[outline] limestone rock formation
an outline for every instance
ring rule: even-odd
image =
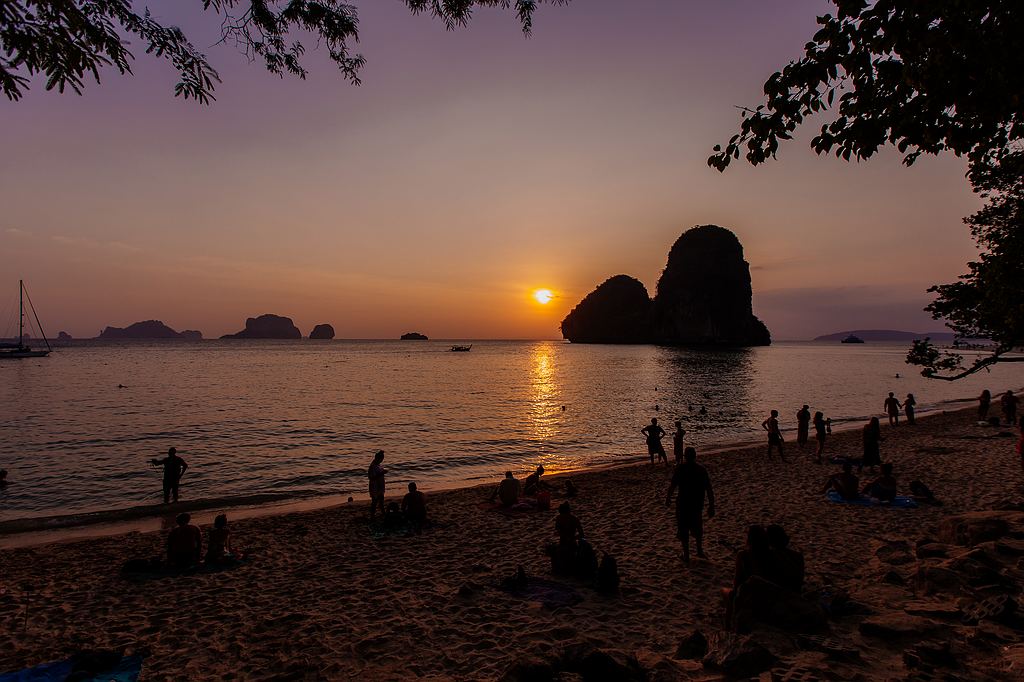
[[[326,324],[317,324],[311,332],[310,331],[309,339],[314,340],[332,340],[335,336],[335,331],[332,325],[324,323]]]
[[[417,332],[409,332],[401,335],[400,340],[428,340],[427,336],[421,333]]]
[[[301,339],[301,333],[290,318],[271,314],[265,314],[255,318],[247,318],[245,329],[234,334],[221,335],[221,339]]]
[[[57,337],[57,341],[62,342],[69,342],[73,340],[73,337],[64,331],[60,331]]]
[[[658,342],[668,345],[705,345],[751,346],[770,344],[770,335],[765,325],[753,315],[751,301],[752,293],[749,265],[743,258],[743,249],[737,237],[729,230],[713,225],[702,225],[688,230],[674,244],[669,254],[668,262],[658,283],[654,304],[654,334]]]
[[[158,320],[148,320],[132,324],[125,328],[107,327],[99,334],[98,338],[104,340],[129,340],[152,339],[192,339],[184,332],[180,333]],[[201,333],[189,331],[188,335],[197,335],[201,339]]]
[[[650,317],[652,302],[644,285],[636,279],[625,275],[617,275],[608,279],[589,294],[566,316],[561,325],[563,336],[572,342],[585,343],[651,343]]]
[[[185,330],[179,333],[182,340],[193,341],[201,341],[203,337],[201,332],[196,330]]]

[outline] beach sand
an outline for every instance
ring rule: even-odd
[[[470,488],[429,495],[429,510],[438,525],[417,536],[375,538],[368,527],[366,503],[233,522],[233,540],[252,554],[245,564],[223,572],[142,579],[123,578],[119,570],[125,559],[160,555],[164,533],[137,533],[2,551],[0,562],[0,672],[66,657],[76,649],[125,647],[146,654],[143,679],[498,679],[525,655],[550,662],[575,645],[590,644],[644,669],[651,679],[718,679],[722,672],[676,656],[679,641],[697,628],[719,643],[722,618],[720,589],[731,584],[735,557],[749,523],[782,523],[806,558],[808,589],[846,590],[865,612],[832,619],[828,636],[851,651],[830,654],[796,636],[759,625],[752,635],[775,655],[775,679],[807,669],[822,679],[913,679],[904,653],[922,639],[954,642],[959,679],[1024,679],[1024,631],[1003,624],[961,625],[964,590],[929,595],[913,576],[948,559],[919,559],[915,541],[940,534],[943,521],[968,511],[1020,508],[1024,478],[1015,446],[1017,431],[976,426],[973,409],[926,416],[915,426],[883,427],[882,459],[893,462],[903,490],[912,479],[924,480],[945,505],[906,510],[830,504],[819,491],[835,465],[814,465],[811,444],[802,453],[788,441],[786,464],[767,461],[761,445],[703,457],[714,484],[719,514],[705,525],[708,560],[682,565],[673,509],[664,505],[670,470],[645,464],[571,475],[580,495],[571,502],[597,552],[616,556],[623,581],[619,596],[604,596],[567,578],[583,598],[579,604],[551,609],[496,589],[521,564],[531,576],[552,578],[542,547],[555,539],[553,525],[562,486],[556,484],[552,510],[513,518],[479,507],[491,488]],[[833,435],[828,452],[860,455],[859,430]],[[1020,581],[1020,559],[1008,558],[1004,574]]]

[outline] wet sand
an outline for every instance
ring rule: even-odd
[[[713,638],[721,623],[720,588],[731,583],[734,557],[749,523],[782,523],[806,557],[808,586],[843,589],[877,613],[904,613],[903,603],[922,597],[911,588],[881,581],[894,567],[878,558],[887,546],[933,534],[942,520],[964,512],[1000,508],[1024,500],[1015,435],[975,425],[973,409],[923,417],[916,426],[883,427],[882,460],[893,461],[901,486],[921,478],[946,504],[908,511],[829,504],[819,492],[826,477],[838,467],[814,464],[811,445],[802,453],[787,441],[787,464],[767,461],[760,445],[704,458],[715,487],[719,514],[706,525],[708,559],[684,568],[675,534],[674,510],[663,505],[670,470],[646,464],[571,474],[580,494],[571,502],[597,552],[616,556],[622,576],[621,594],[608,598],[568,579],[583,598],[577,605],[552,609],[497,590],[497,585],[521,563],[529,575],[551,578],[543,545],[554,540],[555,510],[511,518],[478,507],[492,489],[476,487],[429,495],[430,514],[438,525],[418,536],[375,538],[367,523],[368,506],[360,504],[234,521],[234,543],[252,553],[246,564],[223,572],[129,580],[118,572],[125,559],[161,555],[164,533],[138,533],[6,550],[0,554],[0,672],[65,657],[76,649],[124,646],[147,655],[142,679],[497,679],[523,654],[552,657],[570,644],[585,643],[631,656],[664,679],[716,679],[719,673],[675,656],[679,640],[697,627]],[[858,650],[859,660],[840,665],[781,641],[772,630],[761,633],[779,652],[779,670],[799,666],[829,670],[833,679],[904,679],[903,645],[864,636],[854,618],[831,623],[832,635]],[[1020,679],[1005,650],[979,650],[964,678]],[[827,452],[860,455],[859,432],[836,433]],[[562,501],[557,484],[552,507]]]

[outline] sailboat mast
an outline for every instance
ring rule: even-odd
[[[18,343],[19,349],[23,344],[23,331],[24,321],[23,298],[23,280],[19,280],[19,336]]]

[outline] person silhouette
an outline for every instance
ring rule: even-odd
[[[1003,413],[1008,425],[1013,426],[1017,424],[1017,408],[1019,400],[1012,390],[1006,390],[1001,398],[1001,405]]]
[[[684,440],[686,432],[683,428],[681,420],[675,420],[675,431],[673,434],[673,448],[674,460],[676,465],[680,464],[683,460],[684,452]]]
[[[899,411],[902,406],[898,399],[895,398],[893,392],[889,392],[887,397],[884,402],[884,411],[888,416],[889,424],[893,426],[897,426],[899,421]]]
[[[816,451],[816,463],[821,464],[828,430],[828,424],[822,412],[819,411],[814,413],[813,421],[817,446]]]
[[[150,461],[154,466],[163,466],[163,498],[164,504],[168,504],[173,496],[173,502],[177,503],[179,499],[179,491],[180,481],[188,467],[187,462],[176,454],[176,448],[170,447],[165,458],[159,459],[154,458]]]
[[[677,535],[683,546],[683,563],[690,564],[689,535],[694,535],[697,557],[706,558],[703,548],[703,518],[705,496],[707,500],[707,513],[709,519],[715,517],[715,499],[709,475],[704,467],[696,463],[696,449],[688,446],[684,452],[684,461],[676,466],[670,485],[666,494],[666,506],[670,506],[673,493],[678,489],[679,493],[676,500]]]
[[[659,461],[663,461],[668,465],[667,455],[661,440],[666,435],[666,431],[658,424],[657,418],[651,418],[651,424],[642,428],[641,432],[645,437],[651,464],[655,465],[655,455],[657,455]]]
[[[382,465],[384,458],[384,451],[380,450],[375,453],[374,459],[368,469],[369,491],[371,501],[370,516],[373,521],[376,516],[376,511],[378,506],[382,515],[385,513],[385,480],[386,471]]]
[[[809,430],[809,425],[811,421],[811,414],[809,410],[809,406],[805,404],[797,413],[796,417],[798,426],[797,433],[797,443],[801,448],[808,442]]]
[[[991,401],[991,394],[989,389],[983,390],[978,399],[979,400],[978,415],[979,421],[986,421]]]
[[[779,425],[778,418],[779,414],[777,410],[771,410],[770,415],[767,419],[762,422],[762,428],[767,432],[768,442],[767,454],[770,460],[772,457],[772,449],[777,447],[781,461],[785,461],[783,451],[783,440]]]
[[[912,393],[908,393],[903,403],[904,411],[908,425],[915,425],[915,413],[916,399]]]
[[[879,418],[872,416],[867,425],[864,426],[863,433],[863,458],[860,465],[861,470],[865,467],[871,467],[872,469],[881,464],[880,451],[880,443],[882,440]]]

